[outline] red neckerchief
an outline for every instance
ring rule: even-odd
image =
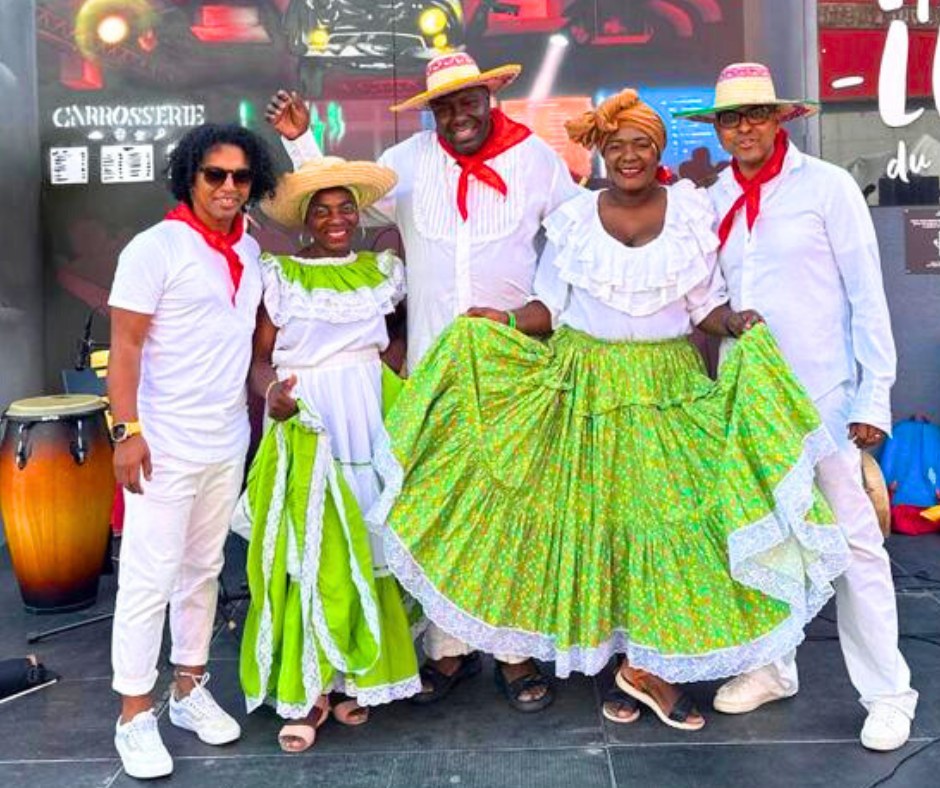
[[[746,216],[748,231],[753,228],[760,210],[762,185],[777,177],[782,170],[788,146],[788,136],[785,130],[780,128],[775,138],[773,153],[751,180],[744,177],[736,160],[732,162],[733,175],[743,191],[721,221],[718,231],[720,244],[719,249],[723,247],[731,232],[735,217],[742,206],[746,204]]]
[[[491,131],[483,145],[476,153],[468,155],[460,154],[438,133],[438,140],[443,149],[458,163],[462,170],[458,181],[457,204],[462,219],[466,221],[468,217],[467,196],[471,174],[478,180],[496,190],[505,197],[508,192],[507,185],[499,174],[485,163],[503,153],[528,138],[533,133],[529,128],[510,119],[500,110],[494,108],[491,112]]]
[[[199,219],[188,205],[184,203],[180,203],[165,215],[165,219],[182,221],[201,235],[206,244],[212,249],[222,254],[228,265],[229,274],[233,285],[232,301],[233,307],[243,271],[243,264],[233,247],[242,237],[244,230],[244,218],[241,213],[236,216],[230,232],[225,234],[214,231],[209,228]]]

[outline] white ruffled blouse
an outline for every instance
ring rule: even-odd
[[[535,279],[533,299],[541,301],[551,311],[553,326],[565,325],[604,340],[660,340],[688,335],[713,309],[729,301],[725,283],[717,263],[718,238],[714,231],[715,217],[707,194],[685,179],[668,187],[665,221],[661,234],[642,247],[627,247],[604,229],[598,213],[598,192],[585,193],[560,206],[544,222],[547,239]]]
[[[272,358],[275,367],[295,368],[314,367],[329,363],[336,354],[374,349],[380,353],[388,346],[388,337],[385,318],[404,297],[405,290],[403,262],[388,250],[375,255],[375,267],[381,275],[377,284],[344,289],[327,286],[308,288],[285,273],[281,257],[262,254],[261,263],[265,307],[274,325],[278,328]],[[292,265],[328,267],[334,271],[357,262],[359,256],[354,252],[343,258],[287,258]]]

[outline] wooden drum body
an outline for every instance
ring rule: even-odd
[[[3,417],[3,433],[0,442],[0,507],[13,566],[27,611],[38,613],[56,613],[86,608],[96,601],[99,578],[106,556],[115,483],[112,465],[112,450],[105,419],[105,404],[101,398],[89,395],[60,395],[15,401]]]

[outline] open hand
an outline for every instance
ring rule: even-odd
[[[293,91],[278,90],[270,99],[265,112],[265,118],[280,135],[290,140],[296,139],[309,129],[310,113],[308,108],[298,93]]]

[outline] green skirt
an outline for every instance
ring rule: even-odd
[[[451,634],[487,652],[524,655],[555,662],[557,675],[599,672],[614,653],[625,653],[631,664],[675,683],[720,678],[763,666],[795,648],[803,639],[803,628],[832,594],[831,580],[847,566],[849,549],[814,484],[814,465],[835,448],[809,398],[785,364],[766,326],[749,331],[731,350],[715,382],[706,375],[698,352],[686,339],[657,342],[605,342],[563,327],[546,344],[488,320],[459,319],[440,339],[416,371],[386,420],[390,441],[377,447],[376,463],[387,489],[366,519],[384,532],[388,565],[433,621]]]
[[[250,604],[241,645],[240,677],[249,713],[266,701],[284,718],[304,718],[320,695],[335,689],[355,697],[361,706],[375,705],[414,695],[421,687],[409,620],[398,584],[392,576],[374,577],[368,533],[358,503],[331,455],[330,442],[315,418],[303,411],[286,423],[273,423],[264,436],[249,473],[247,490],[240,503],[252,524],[247,563]]]

